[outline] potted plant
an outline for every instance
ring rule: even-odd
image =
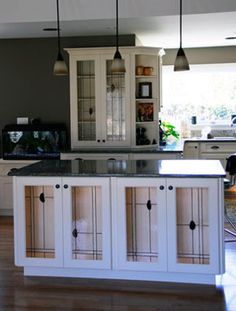
[[[173,125],[167,121],[161,121],[160,119],[159,124],[160,144],[161,146],[166,145],[167,142],[172,143],[178,140],[180,136],[176,129],[174,125]]]

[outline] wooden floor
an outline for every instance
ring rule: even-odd
[[[198,311],[213,310],[211,311],[224,310],[236,311],[236,243],[228,243],[226,247],[226,260],[227,272],[223,277],[218,279],[219,286],[194,285],[150,282],[122,281],[94,280],[63,278],[29,277],[24,277],[22,269],[14,266],[13,259],[13,229],[12,218],[8,217],[0,217],[0,311],[5,310],[76,310],[82,311],[87,310],[144,311],[164,310],[169,311],[181,310],[188,311],[194,310]]]

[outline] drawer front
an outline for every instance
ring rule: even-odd
[[[212,142],[210,143],[202,143],[200,147],[202,153],[203,152],[221,153],[235,153],[236,151],[236,143],[222,142],[223,143],[216,142]]]

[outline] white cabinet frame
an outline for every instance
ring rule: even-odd
[[[63,232],[64,240],[64,266],[66,267],[89,268],[93,269],[102,268],[111,269],[111,228],[110,221],[111,223],[110,206],[110,187],[109,178],[78,178],[69,178],[63,178],[63,218],[64,228]],[[72,229],[72,196],[71,189],[74,185],[74,187],[92,186],[96,186],[101,187],[101,193],[102,219],[102,260],[84,260],[72,259],[72,245],[71,241]]]
[[[216,179],[210,178],[206,179],[200,178],[169,178],[167,181],[167,210],[168,244],[168,270],[172,272],[206,273],[206,274],[210,273],[215,274],[223,272],[222,263],[224,263],[224,259],[222,255],[223,243],[223,234],[222,229],[219,233],[218,228],[223,228],[222,221],[223,223],[223,211],[219,209],[223,203],[223,199],[221,195],[222,184]],[[208,210],[209,232],[209,254],[210,260],[209,264],[195,264],[177,263],[177,230],[176,223],[177,225],[176,206],[176,188],[206,188],[208,192]]]
[[[115,182],[113,178],[113,190],[116,186],[116,190],[113,194],[113,236],[114,248],[113,259],[114,257],[113,266],[116,269],[151,271],[165,271],[167,268],[167,250],[166,246],[167,242],[166,236],[166,211],[164,207],[166,199],[165,185],[166,181],[162,178],[155,179],[153,178],[117,178]],[[152,187],[157,189],[157,195],[156,199],[157,203],[157,218],[154,222],[157,228],[158,260],[157,262],[132,262],[127,260],[127,243],[126,238],[127,234],[126,225],[126,209],[125,188],[128,187],[133,187],[137,188]]]
[[[15,242],[14,240],[15,250],[15,264],[23,266],[48,267],[63,267],[63,242],[62,230],[63,226],[62,213],[62,205],[60,185],[61,183],[61,178],[51,177],[43,178],[45,177],[21,177],[20,179],[13,177],[15,181],[14,202],[14,234]],[[53,210],[54,214],[54,234],[55,258],[36,258],[26,256],[26,217],[25,208],[26,204],[25,199],[25,186],[52,186],[53,188],[54,206]]]

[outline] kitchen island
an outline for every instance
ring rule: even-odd
[[[223,232],[224,212],[223,180],[225,173],[219,161],[215,160],[136,160],[131,161],[73,160],[50,160],[36,163],[12,172],[14,188],[14,228],[15,264],[24,267],[24,275],[30,275],[121,279],[181,282],[215,284],[215,275],[224,273],[224,247]]]

